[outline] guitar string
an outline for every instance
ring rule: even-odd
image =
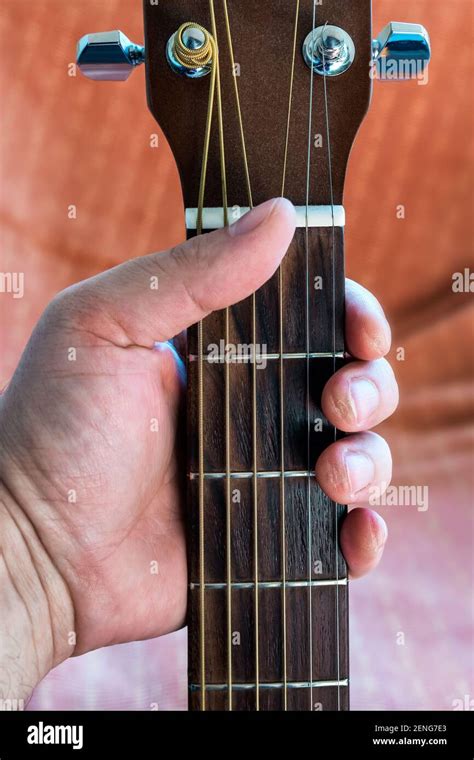
[[[280,455],[281,465],[280,488],[281,532],[281,548],[282,582],[281,598],[282,608],[282,656],[284,695],[283,706],[284,711],[288,710],[287,678],[287,629],[286,606],[286,505],[285,480],[284,476],[285,468],[285,447],[284,443],[285,425],[284,414],[285,410],[284,403],[284,385],[283,345],[284,341],[283,318],[279,319],[279,347],[280,358],[279,362],[280,368],[279,376],[280,380]],[[281,271],[280,266],[279,295],[279,310],[281,316],[283,312],[283,291]]]
[[[232,68],[232,75],[234,86],[234,92],[238,118],[241,144],[243,155],[244,167],[249,207],[253,209],[253,202],[251,182],[249,168],[246,146],[244,126],[241,108],[237,74],[236,70],[231,28],[228,11],[227,0],[223,0],[223,5],[226,31]]]
[[[226,474],[225,483],[226,541],[226,576],[227,580],[226,591],[227,653],[228,707],[228,711],[233,711],[233,673],[232,650],[232,523],[231,500],[231,452],[230,429],[230,364],[224,356],[225,414],[225,470]],[[221,167],[221,174],[226,175],[223,119],[217,29],[215,14],[214,0],[210,0],[209,4],[210,10],[212,35],[214,39],[216,56],[217,106],[219,132],[220,154],[223,160]],[[224,311],[225,327],[225,346],[229,346],[230,338],[230,310],[228,306]],[[223,201],[224,226],[228,226],[228,203],[226,190]]]
[[[255,620],[254,633],[255,665],[255,699],[256,711],[260,711],[260,664],[259,623],[260,619],[259,596],[259,560],[258,556],[259,528],[258,481],[257,476],[258,470],[257,425],[257,373],[256,354],[252,365],[252,464],[253,476],[252,489],[253,511],[253,553],[254,575],[254,616]],[[227,0],[223,0],[223,5],[225,25],[234,86],[234,95],[237,113],[247,192],[249,208],[253,209],[253,199],[243,120],[235,61],[231,27],[228,9]],[[256,353],[257,336],[256,295],[254,292],[251,297],[252,319],[252,343]]]
[[[227,187],[225,161],[225,155],[219,63],[217,43],[205,28],[195,22],[187,22],[180,27],[175,37],[174,53],[178,61],[186,68],[191,69],[207,65],[211,67],[211,73],[199,191],[196,235],[202,234],[202,222],[210,140],[216,92],[217,86],[217,94],[219,133],[219,150],[221,174],[221,187],[223,200],[224,224],[228,224],[227,213]],[[199,523],[199,558],[200,598],[199,602],[200,616],[199,629],[200,651],[201,711],[206,711],[207,704],[206,695],[206,641],[205,618],[205,520],[204,465],[204,381],[203,320],[198,322],[198,457],[199,479],[198,499]],[[184,45],[183,34],[190,27],[199,29],[204,34],[204,43],[199,49],[193,50]],[[210,0],[211,18],[214,10],[213,0]]]
[[[314,63],[313,58],[311,65],[309,103],[307,161],[305,241],[306,292],[306,385],[307,431],[307,463],[308,473],[313,468],[310,460],[311,448],[310,390],[310,311],[309,238],[308,213],[310,197],[311,163],[312,147],[314,80]],[[308,477],[306,489],[308,509],[307,513],[308,527],[308,534],[307,538],[308,548],[308,623],[309,627],[308,636],[309,677],[310,689],[310,712],[313,709],[313,602],[311,581],[313,576],[312,539],[313,532],[311,494],[311,483]],[[313,0],[312,31],[312,41],[314,45],[314,34],[316,26],[316,0]]]
[[[325,52],[322,45],[323,77],[326,131],[329,181],[331,210],[332,219],[331,236],[332,304],[333,374],[336,374],[336,282],[335,259],[335,234],[334,201],[332,166],[332,157],[330,133],[330,125]],[[341,711],[340,674],[340,621],[339,598],[339,587],[336,583],[335,589],[336,625],[336,651],[337,673],[337,710]],[[339,580],[338,510],[338,506],[335,502],[334,511],[335,559],[336,581]],[[334,440],[337,441],[337,430],[334,426]],[[323,29],[329,24],[327,20]]]
[[[256,308],[256,296],[255,292],[252,296],[252,341],[254,348],[254,359],[252,367],[252,455],[253,487],[252,492],[254,509],[253,510],[253,551],[254,573],[254,606],[255,628],[254,638],[255,654],[255,665],[256,711],[260,711],[260,645],[259,622],[260,618],[259,599],[259,561],[258,554],[259,532],[258,478],[257,435],[257,372],[256,355],[257,331]]]
[[[296,0],[296,5],[293,42],[292,59],[290,77],[290,83],[287,118],[285,142],[282,183],[281,197],[284,197],[285,193],[286,178],[289,143],[289,139],[291,124],[293,92],[295,67],[298,29],[300,8],[300,0]]]
[[[204,376],[203,349],[203,321],[200,319],[198,326],[198,426],[199,448],[198,456],[199,474],[199,563],[200,585],[200,649],[201,671],[201,711],[206,711],[207,704],[206,683],[206,643],[205,620],[205,517],[204,494]],[[205,135],[198,201],[197,228],[197,235],[202,234],[202,212],[204,201],[210,138],[215,92],[216,78],[215,55],[214,46],[209,37],[209,42],[211,50],[211,74]],[[203,30],[205,35],[209,36],[207,30]]]
[[[284,308],[283,297],[284,291],[283,268],[281,264],[278,270],[279,304],[279,384],[280,406],[280,453],[281,467],[280,490],[281,532],[281,548],[282,582],[281,596],[282,612],[282,659],[283,681],[283,710],[288,711],[287,644],[287,626],[286,547],[286,491],[284,474],[285,470],[285,445],[284,441],[285,429],[285,413],[284,394],[285,390],[284,375]],[[281,194],[284,198],[285,191],[292,109],[297,40],[300,6],[300,0],[296,0],[294,29],[287,118],[284,151]]]

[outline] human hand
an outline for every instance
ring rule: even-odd
[[[286,200],[265,203],[232,227],[184,243],[173,250],[133,260],[61,292],[47,308],[32,336],[13,379],[0,400],[0,502],[0,545],[6,564],[5,583],[21,569],[18,593],[23,607],[36,621],[36,668],[30,685],[65,657],[110,644],[159,636],[185,624],[187,581],[182,490],[183,474],[178,467],[178,448],[183,444],[179,418],[185,388],[182,361],[167,341],[214,310],[236,303],[260,287],[275,272],[294,234],[294,210]],[[329,421],[350,435],[332,445],[316,463],[316,475],[322,488],[337,502],[355,504],[367,501],[370,487],[391,482],[391,456],[386,442],[370,430],[396,409],[398,393],[393,373],[383,357],[390,347],[390,328],[376,299],[359,285],[347,281],[347,349],[355,359],[330,379],[323,394],[323,409]],[[349,513],[341,530],[341,545],[353,577],[360,576],[378,564],[386,537],[385,523],[371,510],[358,508]],[[159,290],[150,288],[150,279],[158,276]],[[151,562],[157,562],[158,574],[150,573]],[[149,425],[155,418],[157,434]]]

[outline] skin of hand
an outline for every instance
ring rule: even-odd
[[[4,622],[0,630],[0,697],[26,697],[44,675],[67,657],[107,645],[159,636],[183,626],[186,613],[187,577],[183,512],[182,428],[180,422],[185,385],[182,362],[169,340],[213,311],[238,302],[255,291],[275,273],[295,233],[294,207],[283,198],[263,203],[232,226],[197,238],[168,251],[132,260],[63,291],[49,305],[35,329],[12,380],[0,399],[0,612]],[[393,413],[398,403],[397,384],[384,356],[390,348],[390,328],[376,299],[359,285],[347,281],[347,348],[354,359],[329,381],[323,394],[323,409],[330,422],[351,434],[331,446],[316,463],[316,476],[323,489],[337,502],[354,504],[367,502],[370,487],[391,482],[391,456],[385,440],[368,430]],[[370,509],[351,510],[341,529],[341,544],[353,578],[372,570],[380,559],[387,533],[384,521]]]

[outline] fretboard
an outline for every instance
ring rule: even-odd
[[[316,458],[338,435],[322,414],[319,401],[325,383],[344,360],[344,267],[342,227],[299,228],[280,270],[257,294],[224,312],[214,313],[188,333],[189,682],[190,710],[348,710],[348,685],[347,570],[339,549],[338,532],[345,510],[324,495],[313,476]]]

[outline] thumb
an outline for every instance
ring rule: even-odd
[[[295,228],[295,213],[292,204],[282,197],[264,203],[246,214],[233,225],[214,232],[196,237],[170,250],[132,260],[77,285],[68,291],[70,295],[77,294],[82,314],[97,334],[119,345],[139,345],[151,348],[155,342],[169,340],[189,326],[201,320],[211,312],[232,305],[251,295],[273,275],[285,254],[293,237]]]

